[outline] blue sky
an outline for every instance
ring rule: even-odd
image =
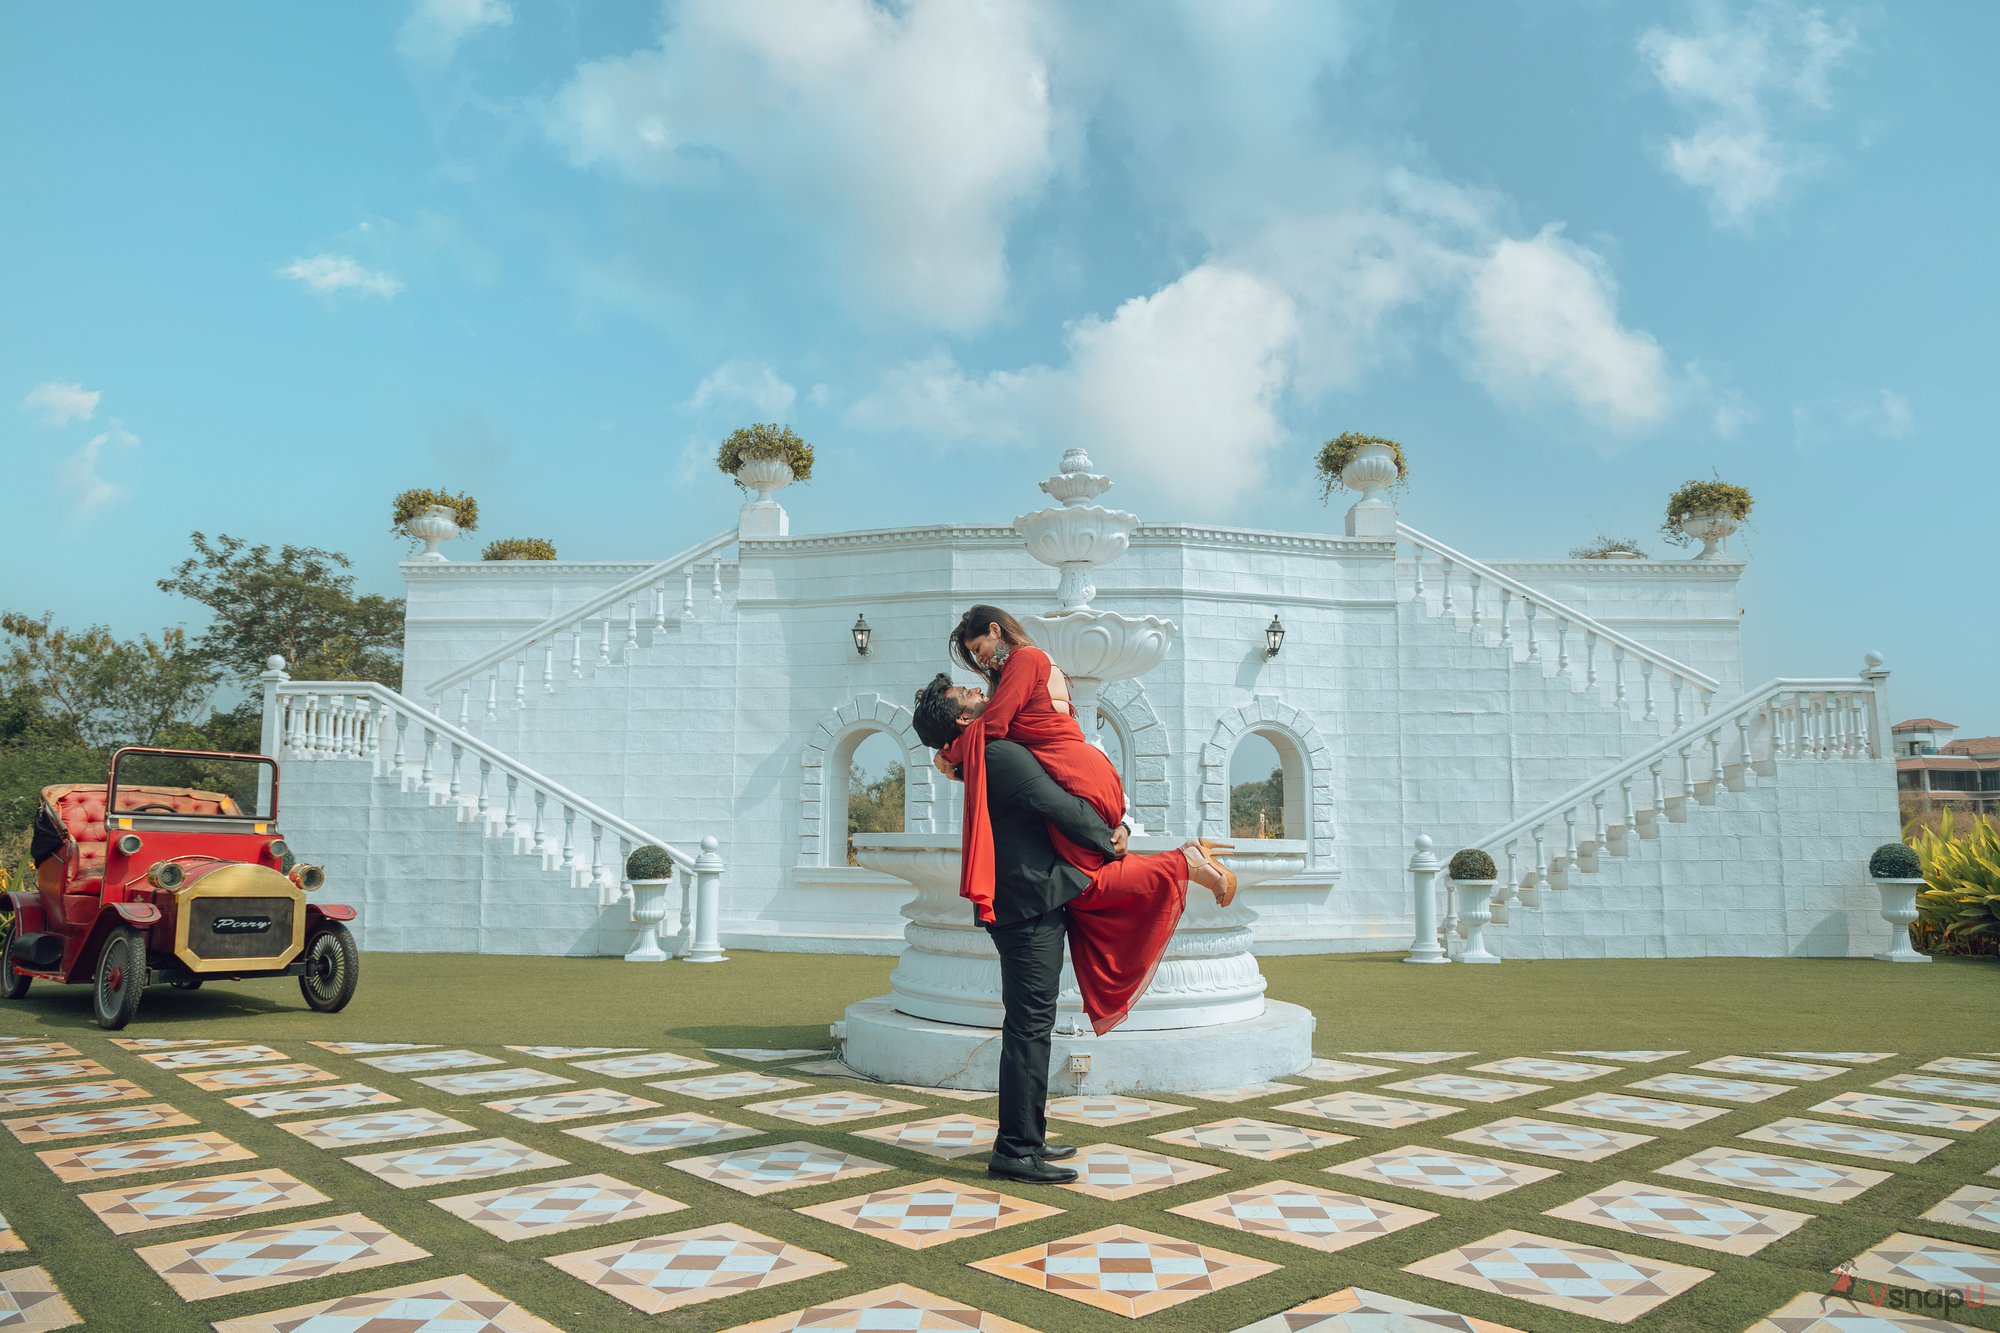
[[[1309,476],[1317,442],[1350,428],[1402,439],[1414,464],[1404,518],[1484,558],[1557,555],[1602,530],[1663,549],[1653,529],[1674,485],[1715,471],[1756,494],[1744,591],[1747,676],[1849,674],[1871,647],[1888,655],[1894,709],[2000,733],[1990,595],[1994,327],[1998,6],[1978,0],[1892,5],[1529,3],[812,3],[550,4],[425,0],[412,4],[197,7],[75,3],[0,7],[0,442],[16,489],[0,563],[0,606],[141,633],[186,614],[154,587],[197,529],[347,551],[370,589],[398,590],[388,499],[410,484],[474,491],[488,536],[549,536],[567,558],[654,559],[728,523],[737,495],[708,462],[715,440],[747,419],[787,420],[818,447],[818,476],[786,494],[796,531],[1011,519],[1066,445],[1084,444],[1120,484],[1109,498],[1149,518],[1337,531]]]

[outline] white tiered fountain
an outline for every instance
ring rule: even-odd
[[[1239,897],[1223,910],[1203,888],[1191,886],[1185,913],[1151,985],[1122,1026],[1103,1038],[1092,1034],[1066,963],[1052,1057],[1052,1086],[1062,1092],[1188,1092],[1240,1087],[1296,1072],[1309,1062],[1313,1019],[1306,1009],[1265,999],[1265,981],[1250,950],[1256,914],[1246,903],[1259,882],[1296,874],[1304,868],[1306,843],[1281,840],[1238,840]],[[996,1088],[1002,1012],[998,955],[959,891],[959,834],[870,834],[853,839],[860,864],[908,880],[919,892],[905,908],[907,945],[891,978],[891,994],[853,1004],[843,1018],[844,1060],[859,1072],[888,1082],[987,1090]],[[1172,622],[1153,616],[1135,618],[1095,609],[1091,570],[1124,554],[1140,521],[1135,515],[1090,504],[1111,485],[1080,448],[1066,452],[1059,473],[1040,484],[1060,505],[1022,516],[1015,523],[1036,559],[1061,570],[1055,610],[1019,619],[1071,680],[1074,709],[1086,735],[1095,737],[1098,694],[1105,682],[1141,676],[1162,662],[1177,632]],[[1132,841],[1133,851],[1170,851],[1179,839],[1141,835]]]

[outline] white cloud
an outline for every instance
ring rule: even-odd
[[[512,12],[505,0],[417,0],[398,33],[397,49],[404,58],[420,64],[442,64],[450,59],[464,40],[481,29],[512,24]]]
[[[1885,439],[1902,439],[1912,435],[1915,425],[1914,415],[1909,399],[1904,395],[1885,388],[1866,398],[1843,400],[1839,406],[1841,419],[1847,425]]]
[[[73,494],[77,513],[82,516],[122,496],[127,488],[105,476],[103,471],[108,450],[128,450],[139,445],[139,438],[127,431],[114,418],[105,430],[86,442],[71,460],[61,475],[62,482]]]
[[[1530,239],[1501,239],[1472,275],[1465,308],[1466,330],[1473,349],[1472,372],[1497,397],[1531,409],[1551,393],[1615,434],[1630,434],[1662,425],[1673,405],[1673,378],[1660,344],[1648,334],[1626,328],[1617,317],[1615,280],[1599,255],[1562,237],[1559,227],[1549,226]]]
[[[101,398],[100,391],[84,389],[79,383],[50,381],[37,386],[24,397],[22,405],[24,410],[39,412],[42,424],[59,427],[78,421],[88,421],[94,414]]]
[[[369,269],[350,256],[334,254],[322,254],[295,260],[279,271],[281,275],[299,281],[315,292],[326,294],[347,290],[354,290],[391,300],[404,289],[402,282],[388,273]]]
[[[1662,163],[1672,176],[1707,194],[1710,214],[1719,225],[1746,230],[1759,215],[1775,207],[1790,187],[1820,164],[1816,150],[1782,139],[1775,122],[1792,112],[1823,112],[1831,108],[1830,76],[1859,42],[1852,20],[1831,20],[1821,8],[1802,9],[1786,0],[1766,0],[1748,12],[1728,13],[1711,5],[1703,10],[1693,32],[1673,33],[1655,26],[1640,37],[1638,52],[1659,85],[1688,121],[1687,133],[1669,140],[1662,151]]]
[[[548,129],[577,165],[604,166],[641,181],[710,185],[737,173],[781,198],[834,237],[859,299],[937,328],[967,332],[999,312],[1007,292],[1006,230],[1014,215],[1038,194],[1055,169],[1048,74],[1034,13],[1019,5],[922,0],[892,9],[866,0],[693,0],[675,11],[658,48],[582,64],[551,104]]]
[[[796,399],[796,389],[780,377],[771,366],[761,361],[737,360],[721,364],[700,382],[687,404],[690,410],[700,412],[717,407],[745,406],[761,418],[778,419],[790,410]]]

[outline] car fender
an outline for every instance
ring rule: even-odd
[[[46,932],[46,919],[40,893],[32,890],[7,892],[8,906],[15,914],[18,932],[23,934],[42,933]]]
[[[90,981],[94,977],[100,952],[107,936],[121,924],[130,924],[146,935],[150,946],[150,926],[160,920],[160,912],[149,904],[113,903],[102,905],[80,947],[69,961],[64,980],[72,983]]]
[[[314,903],[307,906],[307,920],[309,930],[315,918],[345,922],[356,919],[357,913],[353,906],[345,904],[322,904]]]
[[[148,926],[158,923],[162,918],[162,914],[158,908],[152,904],[126,901],[106,905],[107,910],[114,912],[126,922],[136,926]]]

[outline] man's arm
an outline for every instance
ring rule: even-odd
[[[1090,803],[1066,791],[1054,781],[1028,750],[1012,742],[994,741],[987,745],[987,778],[991,795],[1004,801],[1021,803],[1041,815],[1072,841],[1112,859],[1120,854],[1113,844],[1111,830]]]

